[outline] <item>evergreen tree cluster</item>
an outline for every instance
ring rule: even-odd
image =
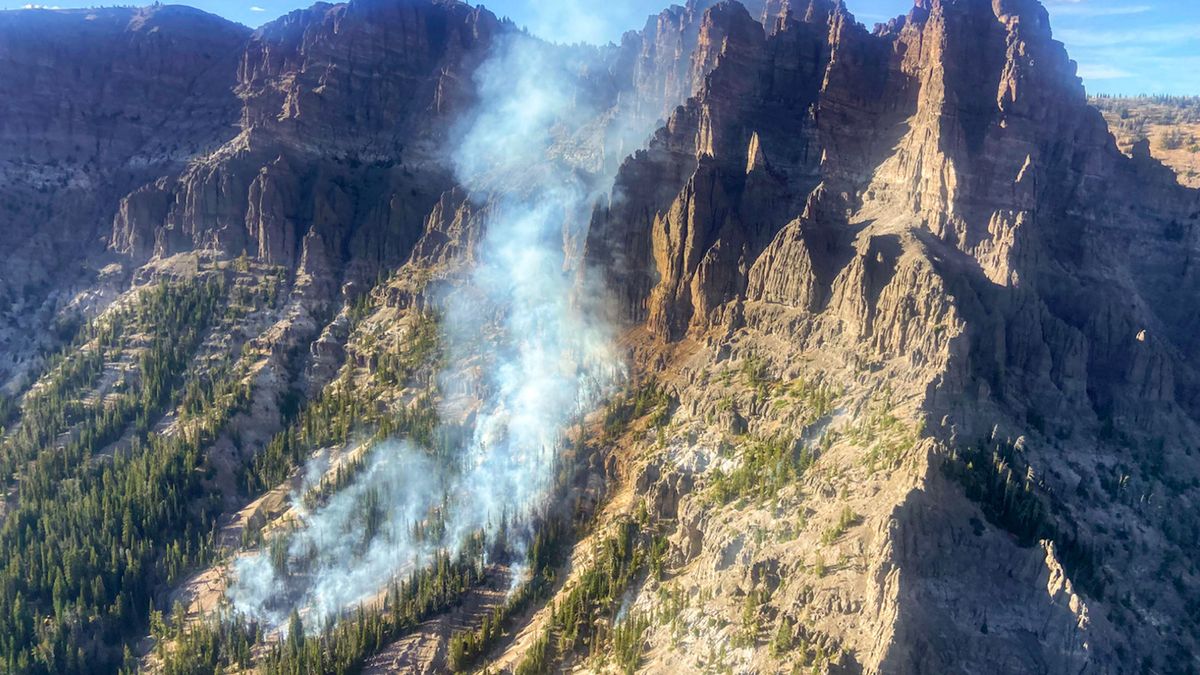
[[[516,675],[542,675],[552,672],[556,664],[566,657],[578,653],[586,646],[589,653],[600,653],[599,645],[610,637],[601,626],[616,624],[621,599],[627,589],[644,570],[647,556],[638,525],[629,519],[617,524],[615,533],[604,540],[595,554],[595,559],[579,576],[575,584],[553,608],[548,625],[515,669]],[[627,632],[622,639],[626,641],[622,669],[640,657],[640,647],[632,657],[631,634]]]
[[[531,574],[529,580],[522,584],[512,593],[504,604],[497,607],[489,614],[484,616],[479,627],[455,633],[449,641],[449,668],[456,672],[470,671],[503,638],[506,626],[535,602],[545,599],[550,594],[553,584],[555,566],[560,563],[563,556],[563,544],[567,531],[566,525],[558,518],[543,522],[536,531],[527,561]]]
[[[453,560],[446,552],[438,553],[433,564],[411,574],[407,580],[392,582],[380,609],[368,609],[361,606],[354,612],[314,635],[307,635],[300,615],[293,610],[285,638],[275,643],[258,664],[258,671],[264,675],[308,675],[318,673],[337,675],[356,672],[366,658],[378,652],[389,643],[410,632],[422,621],[459,603],[464,592],[482,581],[484,574],[482,537],[474,537],[465,551]],[[223,657],[231,664],[237,654],[231,651]]]
[[[1096,598],[1103,600],[1106,582],[1099,551],[1083,542],[1077,535],[1058,526],[1045,505],[1042,496],[1046,491],[1029,466],[1022,461],[1016,448],[1010,443],[996,444],[990,453],[985,449],[969,448],[956,451],[943,464],[943,472],[962,485],[968,497],[977,503],[990,523],[1014,535],[1022,546],[1032,546],[1045,539],[1055,542],[1057,556],[1077,587]],[[1046,500],[1053,496],[1046,494]]]
[[[785,487],[799,480],[816,461],[818,454],[814,448],[787,435],[750,441],[742,448],[739,465],[727,474],[717,468],[709,480],[709,498],[714,504],[723,505],[743,497],[761,499],[772,497]]]
[[[143,632],[158,590],[212,557],[214,523],[219,510],[215,494],[204,485],[204,447],[213,441],[235,409],[245,404],[247,391],[226,378],[202,383],[200,370],[189,368],[194,354],[227,305],[227,283],[222,275],[203,280],[168,282],[142,291],[131,305],[85,328],[70,355],[56,359],[46,383],[25,397],[14,431],[0,444],[0,465],[17,486],[16,501],[0,528],[0,669],[9,673],[109,673],[127,660],[128,641]],[[209,408],[202,416],[196,407],[184,432],[167,437],[150,432],[157,419],[186,396],[185,391],[205,392]],[[127,358],[132,353],[137,365],[103,395],[87,395],[110,367],[108,357]]]

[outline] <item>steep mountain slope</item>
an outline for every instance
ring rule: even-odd
[[[121,178],[110,186],[42,186],[43,200],[66,206],[77,188],[88,211],[41,221],[6,216],[0,229],[12,243],[13,270],[25,265],[46,277],[43,286],[16,288],[21,275],[5,276],[12,292],[4,356],[5,398],[0,399],[6,500],[0,514],[9,561],[36,554],[37,566],[9,568],[3,596],[6,667],[17,671],[66,672],[116,668],[122,645],[148,621],[147,605],[165,606],[182,573],[237,547],[246,524],[246,502],[282,482],[307,453],[345,434],[312,433],[316,423],[357,430],[385,419],[385,400],[348,399],[321,391],[345,363],[348,328],[371,304],[363,292],[402,263],[416,245],[418,260],[458,259],[482,233],[462,190],[454,188],[448,140],[475,97],[474,75],[497,34],[516,35],[513,26],[459,2],[323,4],[285,17],[252,35],[187,8],[7,14],[5,48],[15,62],[40,66],[4,70],[4,89],[28,104],[28,119],[12,116],[15,152],[28,145],[30,156],[13,159],[5,196],[20,202],[24,184],[73,161],[77,146],[60,139],[65,129],[100,143],[87,169]],[[176,50],[169,66],[184,68],[193,49],[206,64],[190,74],[185,91],[202,99],[194,105],[174,90],[178,77],[144,69],[145,83],[127,86],[164,106],[125,115],[104,112],[133,104],[110,76],[85,113],[38,118],[38,98],[78,101],[58,90],[89,67],[123,69],[111,63],[155,53],[151,48]],[[603,111],[633,87],[635,39],[625,49],[550,48],[569,65],[599,59],[605,69],[581,76],[577,85]],[[623,139],[602,118],[562,144],[569,165],[594,168]],[[155,497],[112,482],[131,470],[124,462],[143,462],[151,485],[195,500],[161,514],[143,502]],[[167,293],[156,307],[195,325],[170,328],[146,342],[154,321],[146,297]],[[391,358],[391,394],[404,406],[410,369]],[[20,248],[32,223],[48,242],[44,254]],[[116,533],[137,555],[107,558],[116,517]],[[112,222],[107,243],[89,234],[92,219]],[[193,135],[200,138],[160,156],[144,154]],[[69,511],[73,503],[91,504],[74,519],[45,518]],[[47,37],[36,49],[24,44],[23,33]],[[291,441],[296,425],[307,425],[302,441]],[[207,304],[194,305],[197,284]],[[54,491],[59,482],[79,488]],[[652,58],[635,69],[656,67]]]
[[[869,32],[838,2],[692,2],[668,9],[610,47],[546,46],[486,11],[449,0],[359,0],[294,12],[253,33],[184,7],[0,14],[0,91],[15,111],[1,121],[0,246],[2,315],[0,428],[5,498],[0,514],[0,661],[12,672],[225,671],[510,672],[1192,672],[1200,669],[1199,518],[1200,358],[1200,195],[1146,153],[1121,154],[1037,0],[918,0],[911,13]],[[505,344],[506,309],[475,300],[504,213],[528,199],[555,207],[549,239],[564,255],[523,265],[578,281],[570,306],[611,309],[625,387],[554,432],[553,486],[532,524],[505,510],[443,550],[452,489],[429,509],[391,514],[380,504],[440,488],[460,449],[490,431],[487,403],[501,387],[493,367],[528,339]],[[516,134],[503,117],[487,117],[488,97],[530,84],[496,63],[544,68],[561,90],[533,165],[499,163],[477,180],[463,169],[464,127]],[[396,526],[438,551],[389,568],[360,603],[334,606],[335,628],[300,597],[326,557],[366,562],[380,531]],[[258,559],[278,584],[246,603],[247,561]],[[422,471],[392,474],[379,457],[405,457],[409,444],[424,449]],[[310,525],[332,511],[352,544],[324,551],[329,534]],[[479,334],[461,334],[461,307],[478,310]],[[584,196],[562,208],[546,185]]]
[[[249,31],[222,19],[183,6],[139,9],[112,9],[54,12],[38,10],[0,13],[0,94],[8,102],[0,125],[0,176],[4,185],[0,219],[0,265],[7,271],[0,279],[0,341],[6,358],[0,358],[0,388],[30,368],[34,347],[51,345],[39,335],[75,292],[95,287],[98,265],[80,270],[80,260],[101,254],[118,198],[168,172],[180,170],[190,158],[225,141],[233,132],[239,103],[232,90],[238,50]]]
[[[771,608],[797,623],[812,622],[853,645],[867,667],[888,672],[1126,670],[1141,666],[1168,671],[1193,669],[1195,569],[1187,553],[1196,543],[1195,519],[1176,519],[1196,501],[1195,313],[1195,276],[1197,196],[1149,157],[1119,155],[1098,113],[1089,106],[1061,45],[1051,41],[1046,13],[1036,2],[929,2],[871,36],[837,8],[782,27],[765,41],[746,25],[696,98],[677,114],[647,151],[626,164],[617,183],[619,206],[598,211],[588,240],[594,264],[607,271],[633,322],[645,322],[651,338],[679,350],[680,406],[692,421],[719,413],[723,400],[703,375],[723,361],[757,357],[768,378],[790,378],[804,357],[857,366],[860,372],[804,373],[804,379],[888,391],[916,407],[906,417],[933,442],[897,448],[889,484],[908,477],[904,489],[871,501],[857,563],[837,581],[805,580],[817,601],[785,600]],[[683,558],[682,580],[702,574],[709,535],[742,549],[737,532],[755,520],[749,515],[687,535],[706,544]],[[749,572],[763,564],[794,567],[802,557],[759,545],[727,575],[747,594],[760,586]],[[824,475],[806,481],[806,494],[843,494],[854,508],[876,489],[869,481],[831,482]],[[769,394],[725,404],[747,415],[749,433],[775,433]],[[829,459],[841,471],[862,474],[853,457],[875,458],[870,443],[841,458],[836,440]],[[720,518],[684,499],[681,524]],[[682,479],[651,464],[668,487]],[[1171,645],[1158,653],[1138,653],[1138,644]],[[872,404],[850,398],[860,420]],[[958,501],[963,487],[983,513]],[[648,183],[646,176],[674,177],[676,183]],[[748,15],[732,9],[733,23],[748,24]],[[1164,576],[1176,592],[1158,592]],[[1149,578],[1126,571],[1156,569]]]

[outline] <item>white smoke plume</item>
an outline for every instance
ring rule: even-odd
[[[667,5],[645,0],[608,0],[602,3],[591,0],[557,0],[550,2],[543,0],[526,0],[520,4],[530,15],[527,28],[534,34],[548,40],[563,44],[602,44],[616,40],[620,32],[633,26],[640,27],[636,22],[640,19],[644,21],[646,15]]]
[[[229,595],[236,610],[280,627],[293,607],[302,610],[308,627],[318,627],[377,594],[391,581],[425,564],[438,549],[454,552],[475,532],[497,537],[503,521],[510,551],[528,545],[526,527],[546,504],[553,486],[565,430],[583,413],[594,409],[619,385],[624,372],[606,316],[603,289],[582,286],[563,239],[584,226],[596,197],[611,188],[616,161],[572,160],[573,140],[598,124],[629,131],[609,108],[600,109],[577,75],[603,52],[588,48],[565,50],[520,33],[499,38],[493,57],[476,72],[480,104],[463,126],[453,160],[459,182],[489,214],[472,269],[441,294],[444,334],[452,363],[469,358],[483,365],[482,398],[470,437],[451,462],[436,462],[406,440],[385,443],[368,451],[366,469],[324,506],[308,513],[297,500],[300,522],[287,544],[285,565],[267,550],[237,560]],[[432,540],[415,525],[435,512],[445,521]],[[327,464],[315,459],[308,470],[318,476]],[[583,170],[581,165],[613,167],[596,173]],[[443,378],[463,376],[451,370]]]
[[[309,616],[324,622],[379,590],[395,574],[431,558],[437,547],[434,543],[420,541],[413,526],[425,520],[442,495],[442,474],[425,454],[404,441],[384,443],[370,451],[368,463],[353,482],[322,507],[309,513],[300,497],[317,482],[307,483],[292,500],[301,522],[286,540],[284,570],[269,552],[241,557],[235,565],[236,583],[230,591],[235,609],[273,625],[282,625],[293,607],[303,608]],[[294,590],[287,580],[288,571],[307,573],[310,583]]]

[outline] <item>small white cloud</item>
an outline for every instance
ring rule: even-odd
[[[1087,18],[1098,17],[1123,16],[1148,13],[1152,11],[1153,7],[1145,5],[1100,6],[1086,5],[1076,1],[1066,5],[1048,5],[1052,17],[1059,16],[1075,16]]]
[[[1080,77],[1088,80],[1106,80],[1130,78],[1134,76],[1131,72],[1114,67],[1105,65],[1095,65],[1081,64],[1078,69],[1078,73]]]
[[[1056,31],[1056,36],[1064,42],[1070,49],[1089,48],[1102,48],[1111,50],[1118,45],[1143,45],[1161,48],[1165,44],[1192,43],[1200,30],[1200,24],[1161,24],[1114,30],[1097,30],[1073,28]]]
[[[50,6],[38,4],[27,4],[22,6],[22,9],[29,10],[41,9],[42,10],[59,10],[62,8],[58,6]]]
[[[252,6],[248,9],[252,12],[264,12],[267,10],[263,8],[258,6]]]

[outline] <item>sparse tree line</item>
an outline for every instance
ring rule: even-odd
[[[231,669],[252,667],[265,675],[309,675],[317,673],[336,675],[357,672],[367,659],[394,641],[412,632],[423,620],[461,604],[464,594],[487,580],[488,571],[484,563],[486,546],[482,532],[470,537],[462,552],[454,558],[442,551],[431,564],[388,586],[381,602],[373,606],[362,606],[315,631],[308,629],[300,612],[292,611],[285,631],[270,634],[259,624],[243,617],[220,615],[182,630],[182,617],[172,622],[176,628],[163,627],[160,644],[171,642],[173,647],[160,650],[166,675],[210,675]],[[539,524],[525,563],[533,571],[531,579],[520,587],[497,615],[503,620],[527,606],[533,599],[543,597],[552,579],[552,567],[560,561],[565,527],[558,519]],[[456,670],[478,656],[485,644],[459,634],[451,641],[450,660]],[[485,629],[488,646],[501,635],[500,620]]]
[[[1102,111],[1116,117],[1114,124],[1128,136],[1136,140],[1152,140],[1159,149],[1170,151],[1189,149],[1193,152],[1200,152],[1200,147],[1194,134],[1180,127],[1200,123],[1200,97],[1182,96],[1146,95],[1131,97],[1100,95],[1091,98],[1092,104]],[[1161,131],[1152,137],[1154,126],[1160,127]]]
[[[977,503],[990,523],[1014,535],[1021,546],[1033,546],[1042,540],[1052,540],[1056,545],[1058,557],[1075,585],[1093,597],[1103,600],[1108,582],[1102,563],[1101,551],[1083,541],[1073,532],[1065,531],[1055,523],[1043,500],[1045,489],[1011,443],[998,443],[990,449],[966,448],[954,451],[942,464],[945,474],[961,484],[969,498]]]
[[[381,608],[369,609],[362,607],[314,635],[308,635],[299,615],[294,609],[290,617],[286,637],[273,644],[256,666],[263,675],[306,675],[314,673],[341,675],[357,671],[367,657],[379,651],[390,642],[414,629],[421,621],[460,602],[463,594],[484,579],[482,538],[478,536],[471,539],[463,553],[453,559],[446,553],[440,553],[433,564],[412,574],[405,581],[392,581]]]
[[[553,606],[548,623],[515,669],[516,675],[547,675],[566,659],[582,653],[598,654],[600,645],[610,644],[614,637],[614,627],[622,626],[618,614],[623,595],[633,582],[645,574],[648,560],[647,544],[636,521],[625,519],[616,524],[615,531],[600,544],[593,560],[575,579],[570,589]],[[641,635],[644,630],[635,624],[619,630],[618,668],[624,673],[635,670],[642,653]]]
[[[192,367],[195,353],[213,326],[242,312],[229,304],[229,285],[223,276],[164,283],[141,291],[130,305],[84,327],[75,342],[54,359],[46,382],[26,396],[18,414],[9,415],[15,430],[0,447],[5,482],[16,481],[17,501],[0,528],[0,671],[16,673],[110,673],[132,658],[128,641],[143,633],[159,590],[212,558],[214,522],[220,510],[217,496],[206,484],[204,449],[217,437],[233,414],[248,403],[249,391],[238,379],[241,373],[227,364],[210,369]],[[150,432],[157,420],[178,404],[187,430],[167,437]],[[113,366],[120,374],[105,396],[86,395]],[[134,358],[127,369],[109,364],[114,359],[127,359]]]
[[[373,443],[402,436],[438,455],[448,454],[451,439],[440,437],[436,406],[425,396],[402,410],[386,411],[379,406],[374,387],[355,381],[353,368],[348,364],[334,382],[324,388],[319,397],[299,411],[287,410],[299,406],[283,405],[285,416],[291,418],[285,429],[275,436],[241,473],[240,483],[245,494],[258,494],[280,484],[316,451],[324,447],[347,445],[370,429],[373,435],[362,440]],[[398,386],[409,381],[418,369],[442,351],[435,317],[423,317],[416,325],[412,337],[396,351],[379,355],[376,377],[384,386]],[[352,477],[351,471],[340,479],[342,485]]]
[[[536,602],[544,600],[548,597],[553,586],[555,568],[561,563],[569,530],[561,519],[550,519],[542,523],[535,534],[528,556],[527,565],[531,576],[513,592],[504,603],[482,618],[480,626],[455,633],[450,639],[448,665],[454,672],[466,672],[477,666],[483,657],[500,642],[515,618]]]

